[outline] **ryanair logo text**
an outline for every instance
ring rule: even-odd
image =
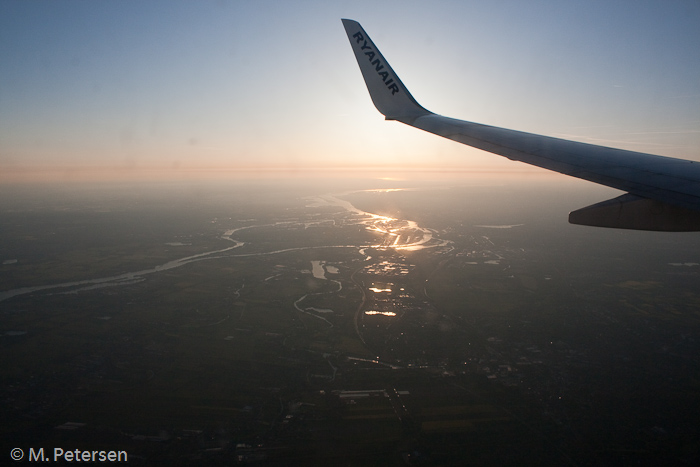
[[[357,32],[352,37],[356,39],[357,44],[361,44],[361,49],[368,58],[372,66],[374,66],[377,73],[382,79],[387,88],[391,91],[392,95],[393,95],[400,91],[398,86],[392,78],[389,78],[389,72],[384,70],[385,67],[378,58],[374,59],[377,54],[368,44],[367,40],[365,40],[361,32]]]

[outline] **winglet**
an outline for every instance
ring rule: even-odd
[[[347,19],[342,19],[348,37],[372,100],[376,108],[389,120],[401,120],[410,119],[431,113],[420,105],[411,95],[394,71],[358,22]]]

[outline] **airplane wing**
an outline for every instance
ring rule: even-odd
[[[425,109],[414,99],[359,23],[348,19],[342,19],[344,26],[373,103],[385,117],[461,143],[511,159],[618,189],[627,192],[619,197],[580,209],[569,214],[569,222],[575,224],[641,230],[680,231],[700,231],[700,162],[671,158],[566,140],[454,119],[435,114]]]

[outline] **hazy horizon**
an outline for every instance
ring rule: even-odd
[[[700,160],[700,29],[700,7],[697,2],[590,2],[570,5],[552,1],[479,3],[440,1],[427,8],[423,2],[225,2],[86,2],[68,1],[2,2],[0,10],[0,184],[20,179],[75,178],[144,178],[157,171],[166,178],[203,170],[261,172],[284,169],[296,171],[373,167],[421,171],[446,170],[525,171],[519,164],[384,119],[372,105],[339,18],[354,18],[362,24],[414,96],[425,107],[442,115],[523,131],[666,156]]]

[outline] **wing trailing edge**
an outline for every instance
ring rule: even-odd
[[[680,231],[700,231],[700,162],[666,157],[589,144],[491,126],[446,117],[429,112],[415,100],[360,24],[354,20],[343,19],[342,21],[371,98],[375,106],[385,117],[464,144],[511,159],[625,191],[626,195],[572,212],[568,220],[575,224],[641,230]]]

